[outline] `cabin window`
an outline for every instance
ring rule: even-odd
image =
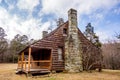
[[[58,61],[62,61],[63,60],[63,56],[62,55],[63,51],[62,47],[59,47],[58,50]]]
[[[67,29],[65,27],[63,30],[63,35],[67,35]]]

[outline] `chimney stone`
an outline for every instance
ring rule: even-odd
[[[43,31],[42,34],[42,36],[43,38],[47,36],[48,32],[47,31]]]

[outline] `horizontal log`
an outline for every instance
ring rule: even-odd
[[[35,61],[30,61],[31,62],[52,62],[49,60],[33,60]],[[24,63],[29,61],[24,61],[23,60]]]
[[[33,62],[52,62],[49,60],[40,60],[38,61],[30,61]]]

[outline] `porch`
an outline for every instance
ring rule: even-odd
[[[27,48],[22,52],[19,54],[18,60],[18,64],[17,71],[21,71],[27,73],[49,73],[51,69],[51,64],[52,60],[51,55],[51,49],[45,48],[38,48],[34,47],[31,47]]]

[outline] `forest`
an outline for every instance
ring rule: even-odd
[[[33,39],[31,39],[29,40],[28,36],[19,34],[16,34],[12,40],[9,40],[5,37],[8,36],[5,32],[5,31],[1,26],[0,28],[0,62],[3,63],[16,63],[18,59],[17,60],[18,54],[16,53],[18,53],[27,46],[33,43],[34,42],[36,41]]]

